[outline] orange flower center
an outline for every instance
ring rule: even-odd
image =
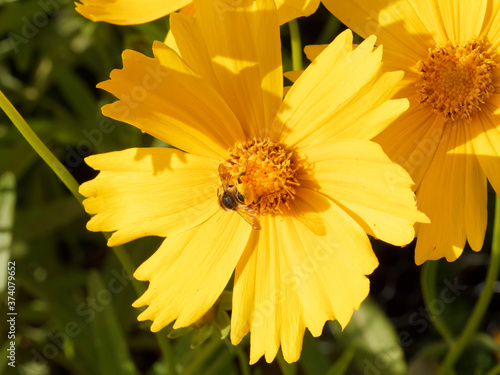
[[[431,106],[432,110],[443,115],[445,121],[463,119],[470,120],[474,113],[481,110],[481,106],[487,101],[494,89],[491,70],[498,65],[492,60],[492,53],[484,50],[484,42],[474,40],[462,46],[450,42],[444,47],[437,47],[431,50],[426,61],[420,60],[417,64],[419,75],[418,91],[420,96],[420,102]]]
[[[252,209],[260,214],[272,213],[277,214],[282,213],[282,207],[290,208],[289,203],[295,196],[295,187],[299,185],[296,175],[298,167],[295,162],[294,152],[282,144],[274,143],[269,140],[252,140],[245,143],[239,143],[229,150],[229,158],[222,164],[228,169],[231,176],[231,185],[243,183],[253,196]]]

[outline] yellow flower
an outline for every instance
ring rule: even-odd
[[[93,21],[104,21],[110,23],[121,25],[142,24],[160,18],[180,9],[192,3],[192,0],[78,0],[81,2],[76,2],[76,11],[85,17]],[[303,16],[307,16],[313,13],[319,6],[320,0],[275,0],[278,11],[279,23],[283,24],[293,19]],[[238,0],[215,0],[215,6],[221,15],[227,9],[237,5]]]
[[[454,261],[460,256],[467,240],[473,250],[478,251],[482,248],[487,222],[487,178],[496,191],[500,193],[500,138],[498,113],[500,102],[498,91],[499,78],[500,46],[499,19],[500,1],[483,0],[471,2],[455,0],[442,1],[430,0],[369,1],[361,0],[345,1],[325,0],[325,5],[339,19],[363,37],[376,33],[379,42],[384,46],[384,63],[387,70],[404,70],[405,75],[398,88],[396,97],[409,99],[411,109],[373,140],[380,143],[390,158],[405,167],[414,180],[419,208],[429,216],[432,225],[416,224],[417,240],[415,258],[416,264],[445,257],[449,261]]]
[[[321,334],[325,321],[336,319],[344,328],[369,291],[368,275],[378,266],[366,233],[401,247],[414,239],[414,222],[428,220],[416,208],[410,175],[387,157],[371,139],[407,108],[407,99],[389,100],[402,73],[381,73],[382,48],[372,49],[376,38],[370,38],[353,51],[351,32],[342,33],[310,66],[282,100],[283,85],[279,27],[274,1],[241,1],[221,18],[213,1],[196,1],[197,17],[172,14],[170,23],[182,57],[159,41],[153,45],[154,59],[129,50],[123,53],[123,69],[111,72],[111,79],[98,85],[120,99],[102,108],[105,115],[130,124],[178,148],[146,148],[132,149],[87,157],[87,163],[101,173],[93,180],[81,185],[85,208],[93,216],[88,225],[89,230],[114,232],[107,243],[112,247],[144,236],[167,237],[153,256],[140,266],[133,276],[150,282],[147,292],[133,304],[137,307],[149,305],[138,319],[154,321],[150,329],[156,332],[175,320],[174,329],[193,324],[211,308],[234,274],[231,340],[236,345],[250,331],[252,364],[263,355],[271,362],[281,345],[286,361],[298,360],[306,326],[315,337]],[[252,196],[252,203],[236,203]]]

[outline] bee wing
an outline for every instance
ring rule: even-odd
[[[258,214],[253,209],[248,206],[245,206],[241,205],[236,208],[236,212],[242,217],[256,230],[261,230],[262,228],[258,219]]]
[[[229,173],[229,168],[227,168],[224,164],[220,164],[219,167],[219,176],[222,183],[222,189],[227,190],[229,187],[229,182],[231,182],[231,173]]]
[[[222,184],[223,190],[228,190],[230,181],[231,179],[231,175],[228,168],[226,167],[222,164],[220,164],[218,170],[219,174]]]

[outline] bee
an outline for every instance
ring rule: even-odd
[[[222,184],[222,190],[219,189],[218,194],[219,205],[226,211],[235,211],[256,230],[260,230],[261,226],[259,222],[258,213],[251,208],[250,205],[254,204],[255,196],[253,190],[248,187],[248,185],[241,182],[240,177],[246,173],[246,171],[240,174],[237,178],[238,185],[230,185],[231,175],[227,167],[220,163],[219,168],[219,174]]]

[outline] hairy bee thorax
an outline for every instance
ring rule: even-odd
[[[247,191],[246,196],[251,195],[253,199],[252,208],[259,214],[273,213],[278,214],[283,213],[283,208],[290,208],[289,203],[295,196],[295,189],[299,184],[296,175],[298,167],[295,161],[294,152],[281,143],[274,143],[269,140],[253,140],[238,144],[228,150],[229,158],[222,164],[230,170],[232,178],[231,185],[242,183]]]
[[[474,113],[480,110],[495,89],[493,81],[493,71],[498,65],[492,60],[493,53],[485,49],[485,43],[479,40],[473,40],[462,45],[449,42],[446,46],[430,49],[427,60],[418,62],[417,67],[419,75],[419,81],[417,85],[421,103],[429,105],[434,112],[442,114],[445,121],[454,121],[459,119],[470,120]]]

